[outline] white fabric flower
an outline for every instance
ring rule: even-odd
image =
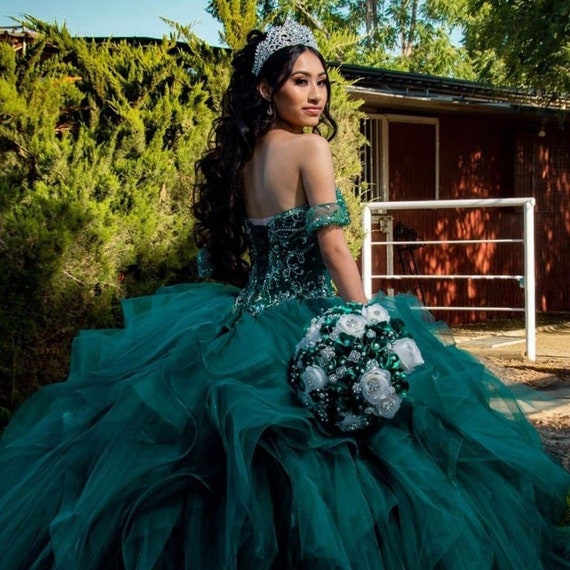
[[[363,307],[362,312],[363,317],[371,324],[375,324],[386,321],[390,321],[390,317],[388,311],[378,303],[374,303]]]
[[[377,414],[388,419],[392,419],[400,408],[401,398],[398,394],[394,393],[389,396],[381,400],[376,407]]]
[[[361,376],[360,383],[362,396],[372,405],[377,406],[383,399],[392,395],[395,391],[391,384],[391,375],[387,370],[379,368],[367,371]]]
[[[301,380],[305,383],[306,391],[310,391],[323,388],[328,382],[328,378],[325,372],[321,367],[314,365],[308,365],[305,369],[301,375]]]
[[[424,364],[424,361],[420,351],[415,341],[409,338],[402,338],[392,343],[392,351],[396,353],[400,359],[404,371],[409,372],[418,366]]]
[[[315,319],[313,319],[304,336],[297,344],[295,348],[295,353],[298,353],[300,351],[316,345],[321,339],[320,329],[321,323]]]
[[[320,330],[321,324],[315,321],[311,323],[306,332],[305,337],[310,344],[316,344],[321,338]]]
[[[342,332],[354,337],[360,338],[364,335],[367,322],[365,318],[359,315],[351,314],[345,314],[340,316],[336,325],[335,329],[338,333]]]

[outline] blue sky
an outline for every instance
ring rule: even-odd
[[[171,28],[161,21],[161,16],[185,25],[193,24],[192,29],[200,37],[214,45],[220,45],[218,36],[219,24],[205,10],[209,0],[23,0],[0,0],[0,26],[11,26],[15,24],[10,17],[19,18],[26,14],[51,23],[65,24],[73,36],[142,36],[159,38],[170,32]]]

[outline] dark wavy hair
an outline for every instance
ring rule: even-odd
[[[256,77],[252,71],[256,47],[265,37],[265,33],[255,30],[248,34],[246,46],[235,54],[232,62],[233,70],[229,86],[223,97],[221,114],[214,123],[209,148],[195,164],[196,180],[193,199],[193,213],[195,218],[194,237],[199,248],[205,248],[212,270],[212,279],[241,286],[245,283],[249,269],[245,256],[247,249],[244,226],[245,218],[245,208],[243,196],[243,168],[252,156],[256,141],[269,130],[273,118],[268,113],[268,107],[274,104],[262,98],[257,89],[258,85],[264,78],[274,94],[281,88],[289,76],[299,55],[308,50],[316,54],[326,69],[325,61],[319,52],[307,46],[299,45],[283,48],[270,55]],[[330,83],[327,76],[327,87],[328,99],[320,121],[328,127],[328,140],[332,139],[337,131],[336,123],[330,114]]]

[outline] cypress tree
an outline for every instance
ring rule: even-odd
[[[203,150],[216,109],[217,88],[210,90],[207,81],[220,57],[194,37],[195,53],[173,36],[147,45],[111,41],[96,42],[70,36],[67,30],[32,19],[26,23],[41,33],[39,39],[21,58],[6,44],[0,44],[0,340],[1,407],[10,409],[39,385],[66,377],[70,340],[80,328],[120,326],[119,302],[123,297],[151,293],[161,285],[193,278],[194,243],[191,239],[192,221],[189,211],[194,163]]]

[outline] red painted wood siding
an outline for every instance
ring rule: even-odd
[[[535,222],[536,226],[537,310],[542,311],[570,311],[570,136],[553,124],[543,139],[538,137],[539,122],[533,121],[527,124],[520,118],[492,118],[451,115],[440,117],[440,198],[494,198],[534,196],[537,201]],[[522,208],[493,208],[485,210],[432,210],[392,212],[395,222],[400,221],[428,240],[487,238],[523,238]],[[434,199],[433,125],[392,123],[390,127],[390,200]],[[524,274],[522,244],[452,244],[445,246],[427,245],[414,251],[419,272],[426,274]],[[518,282],[511,280],[421,280],[427,305],[486,307],[491,306],[524,307],[524,293]],[[476,310],[472,312],[442,311],[436,315],[451,323],[480,319],[500,315]],[[398,291],[416,291],[417,282],[396,280],[391,283],[376,283],[375,288],[393,287]],[[384,272],[383,252],[379,248],[374,270]],[[402,272],[396,251],[393,265],[396,273]]]

